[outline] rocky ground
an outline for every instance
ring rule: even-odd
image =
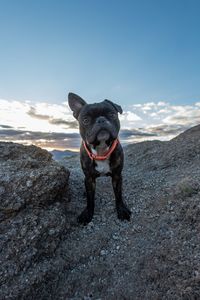
[[[168,142],[153,141],[131,145],[125,149],[126,159],[124,170],[124,197],[132,212],[131,222],[122,222],[117,219],[111,183],[108,178],[98,178],[95,214],[93,221],[87,227],[82,227],[77,224],[76,218],[83,208],[85,200],[84,195],[83,178],[78,161],[74,158],[65,162],[71,173],[70,177],[71,201],[68,207],[67,215],[69,231],[63,239],[58,252],[66,262],[66,268],[61,277],[57,288],[56,299],[178,299],[200,299],[200,203],[199,199],[200,193],[200,125]]]
[[[73,300],[106,299],[200,299],[200,182],[200,126],[196,126],[168,142],[153,141],[140,143],[128,146],[125,150],[124,185],[124,197],[127,204],[132,211],[131,222],[122,222],[118,220],[115,209],[113,192],[109,178],[99,178],[97,182],[95,215],[92,222],[85,227],[78,224],[76,218],[85,206],[85,201],[83,178],[79,163],[79,159],[75,157],[61,161],[63,165],[70,170],[69,187],[67,194],[70,198],[65,210],[60,211],[61,216],[65,215],[64,227],[57,236],[57,242],[52,252],[46,256],[44,250],[36,261],[45,261],[50,264],[57,262],[57,267],[51,270],[40,285],[32,279],[32,287],[17,296],[11,295],[6,299],[69,299]],[[27,273],[33,270],[35,261],[33,260],[32,269],[27,268]],[[52,260],[47,260],[49,255]],[[36,271],[33,277],[37,275]]]

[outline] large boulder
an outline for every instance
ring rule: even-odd
[[[49,296],[54,288],[64,265],[61,257],[54,255],[66,226],[65,207],[67,200],[68,181],[69,173],[67,170],[52,159],[51,154],[35,146],[25,146],[13,143],[8,143],[0,142],[0,267],[0,299],[42,299]]]

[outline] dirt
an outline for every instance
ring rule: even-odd
[[[125,148],[125,163],[123,175],[124,198],[132,213],[131,222],[121,222],[117,218],[113,193],[110,178],[99,178],[97,182],[95,214],[92,222],[85,227],[78,224],[76,218],[84,207],[86,202],[84,191],[83,177],[78,158],[68,159],[62,162],[71,172],[69,181],[71,201],[68,205],[67,216],[67,232],[63,237],[56,254],[62,257],[66,264],[65,269],[60,276],[54,299],[157,299],[200,299],[200,205],[199,201],[200,191],[200,126],[196,126],[178,137],[168,142],[155,141],[139,143]]]
[[[47,152],[37,147],[27,147],[14,144],[1,144],[1,152],[0,156],[1,170],[0,198],[1,202],[0,215],[0,258],[1,262],[0,275],[0,299],[39,300],[77,300],[124,299],[153,300],[200,299],[200,141],[200,125],[190,129],[169,142],[154,141],[135,144],[125,147],[125,164],[123,172],[123,193],[125,201],[132,212],[131,220],[123,222],[117,219],[114,197],[110,178],[98,178],[97,183],[94,219],[86,226],[82,226],[77,223],[77,217],[85,207],[86,201],[83,176],[78,156],[62,160],[59,164],[53,161]]]

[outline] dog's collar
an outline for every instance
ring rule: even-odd
[[[83,141],[83,145],[87,153],[91,160],[106,160],[112,153],[115,149],[119,142],[118,138],[117,140],[116,138],[113,143],[112,144],[112,145],[108,151],[103,155],[102,156],[98,155],[95,154],[90,151],[85,141]]]

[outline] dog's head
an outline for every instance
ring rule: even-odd
[[[107,145],[111,144],[113,140],[117,138],[119,132],[120,126],[119,118],[118,117],[118,113],[122,114],[122,108],[118,105],[109,100],[105,100],[99,103],[87,104],[82,98],[77,95],[73,93],[69,93],[68,98],[68,102],[70,107],[73,112],[74,117],[78,120],[79,124],[80,133],[83,140],[89,144],[98,145],[102,141],[106,142]]]

